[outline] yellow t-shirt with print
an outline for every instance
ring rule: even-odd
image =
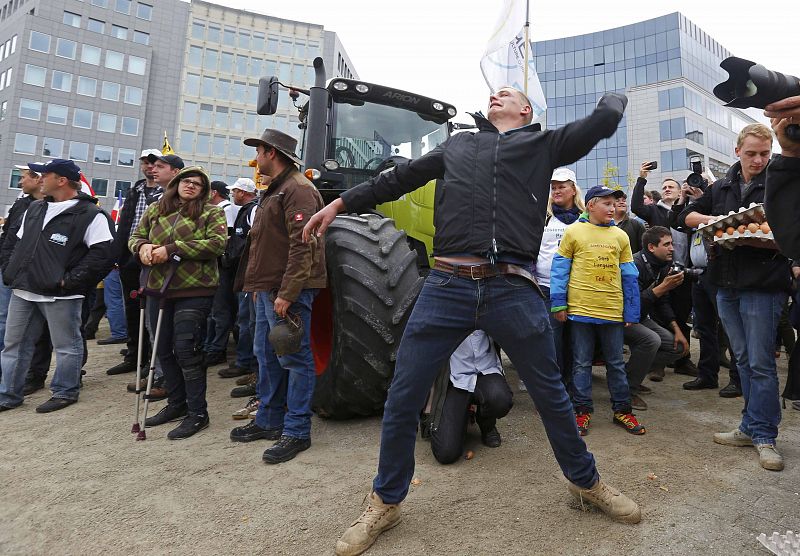
[[[615,226],[598,226],[582,220],[568,227],[557,251],[561,256],[572,260],[567,293],[568,314],[602,319],[610,321],[623,322],[623,295],[620,264],[633,261],[629,238],[626,233]]]

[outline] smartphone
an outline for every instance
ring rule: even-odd
[[[646,168],[648,170],[653,170],[657,169],[658,165],[658,162],[656,161],[652,161],[647,163]]]

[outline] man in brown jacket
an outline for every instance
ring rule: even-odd
[[[311,404],[315,383],[315,367],[310,345],[310,330],[312,303],[319,290],[327,286],[323,239],[313,243],[303,243],[302,231],[309,218],[325,205],[316,187],[294,165],[302,163],[295,154],[297,140],[276,130],[266,129],[260,138],[245,139],[243,144],[257,148],[256,160],[261,174],[271,177],[270,185],[260,199],[250,233],[248,246],[239,267],[239,273],[243,273],[243,291],[253,292],[256,315],[254,351],[259,367],[257,389],[260,400],[257,416],[251,424],[231,430],[231,440],[245,442],[261,439],[278,440],[275,444],[264,452],[263,461],[274,464],[288,461],[310,446]],[[302,322],[303,337],[299,351],[278,356],[268,340],[269,331],[287,319],[297,322],[298,317]]]

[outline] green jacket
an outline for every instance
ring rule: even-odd
[[[163,216],[158,215],[159,203],[152,203],[145,211],[138,226],[129,239],[128,247],[136,257],[141,246],[148,243],[166,247],[169,254],[177,253],[182,258],[170,284],[167,297],[184,297],[204,295],[212,295],[219,282],[217,258],[224,252],[227,240],[227,224],[224,211],[217,206],[207,203],[198,221],[193,221],[177,212]],[[152,267],[147,283],[147,289],[160,289],[171,262],[166,262]]]

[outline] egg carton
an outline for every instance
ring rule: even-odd
[[[725,232],[720,236],[714,236],[714,243],[719,243],[724,247],[730,249],[737,247],[741,240],[747,239],[750,240],[760,240],[765,248],[775,248],[775,242],[773,232],[766,233],[760,230],[755,232],[747,230],[741,233],[737,230],[730,234]],[[747,245],[753,245],[753,241],[748,241]]]
[[[751,203],[749,207],[742,207],[737,211],[731,211],[726,215],[719,216],[712,222],[700,225],[697,229],[710,238],[720,229],[725,230],[730,227],[737,228],[742,224],[746,225],[752,223],[761,224],[767,220],[763,205],[760,203]],[[721,239],[715,237],[715,241]]]
[[[791,531],[787,531],[785,535],[775,532],[768,536],[762,532],[756,539],[773,554],[780,556],[800,556],[800,535]]]

